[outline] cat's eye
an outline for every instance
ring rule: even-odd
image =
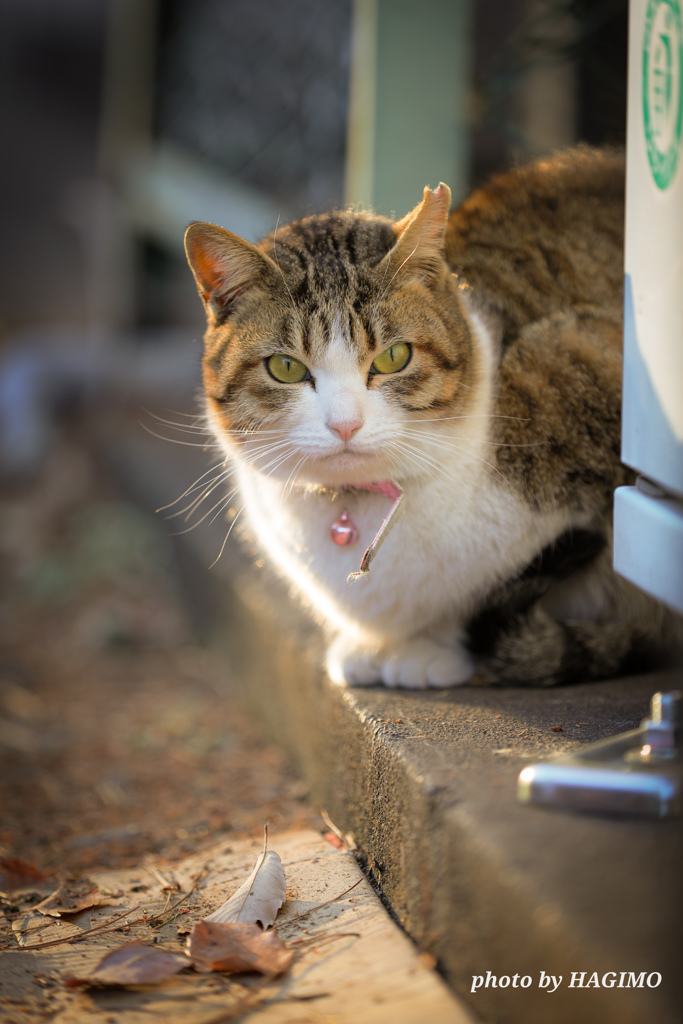
[[[396,343],[380,354],[372,363],[372,370],[377,373],[388,374],[396,372],[404,368],[409,362],[411,355],[411,346],[406,343]]]
[[[311,377],[308,368],[300,361],[290,356],[278,354],[269,357],[266,361],[266,367],[270,375],[279,382],[284,383],[299,383]]]

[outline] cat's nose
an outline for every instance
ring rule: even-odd
[[[344,442],[348,442],[355,433],[360,429],[363,424],[361,420],[355,420],[351,421],[328,421],[326,426]]]

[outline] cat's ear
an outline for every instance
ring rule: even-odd
[[[425,187],[422,202],[411,212],[394,225],[399,235],[395,245],[384,258],[380,266],[388,264],[394,274],[400,274],[402,279],[416,278],[428,281],[443,270],[445,257],[444,244],[446,226],[451,202],[451,191],[447,185],[441,182],[435,190]]]
[[[223,229],[207,223],[195,222],[188,227],[185,236],[185,251],[196,282],[199,293],[207,309],[207,313],[218,319],[228,314],[239,296],[276,269],[275,264],[263,253],[250,243]]]

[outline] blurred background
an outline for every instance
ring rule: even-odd
[[[182,235],[189,220],[207,219],[254,240],[280,222],[350,202],[401,216],[419,200],[424,184],[450,183],[456,201],[495,170],[582,139],[595,144],[624,142],[625,128],[627,0],[287,0],[13,0],[0,0],[0,67],[4,147],[0,169],[3,236],[0,277],[0,423],[4,469],[26,471],[43,455],[54,425],[42,422],[48,409],[94,390],[120,396],[169,390],[192,397],[198,348],[189,343],[202,333],[202,312],[182,252]]]
[[[246,731],[226,721],[220,689],[230,666],[211,669],[196,645],[215,619],[217,606],[205,568],[217,554],[226,531],[219,506],[214,543],[208,521],[188,536],[199,539],[194,563],[167,535],[166,524],[148,511],[172,502],[206,469],[208,440],[194,433],[203,313],[181,246],[188,222],[207,219],[254,241],[281,222],[351,202],[402,216],[420,200],[424,184],[450,183],[456,202],[493,172],[577,141],[623,144],[626,118],[627,1],[623,0],[175,0],[0,0],[0,100],[2,112],[0,304],[0,737],[10,820],[0,828],[0,845],[50,859],[111,855],[112,842],[151,844],[144,828],[157,829],[159,849],[218,827],[250,826],[296,805],[296,793],[275,753],[248,808],[227,804],[217,768],[207,758],[243,757]],[[176,816],[172,826],[163,817],[164,791]]]

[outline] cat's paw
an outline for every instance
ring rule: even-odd
[[[396,648],[390,656],[384,658],[381,664],[381,680],[387,687],[410,688],[420,689],[430,687],[445,688],[464,684],[474,675],[475,665],[469,653],[461,647],[445,646],[427,638],[411,641]]]
[[[380,654],[349,644],[348,639],[342,636],[336,639],[328,651],[327,662],[328,671],[334,682],[355,686],[365,686],[381,683],[392,688],[424,689],[430,687],[445,688],[465,684],[473,675],[476,668],[468,652],[460,646],[445,646],[427,638],[413,640],[393,648],[391,655],[385,652]]]
[[[342,635],[337,637],[328,650],[326,660],[326,667],[332,681],[339,685],[362,686],[368,686],[381,682],[381,671],[380,662],[377,656],[363,647],[355,645]]]

